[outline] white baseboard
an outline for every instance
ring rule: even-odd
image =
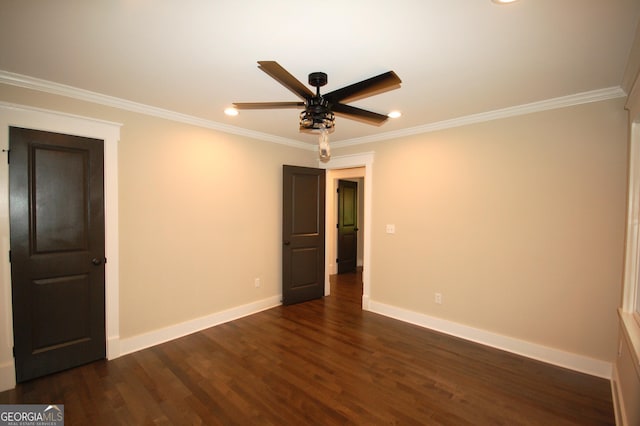
[[[265,299],[236,307],[199,318],[146,333],[128,338],[121,339],[119,343],[119,355],[125,355],[131,353],[162,343],[208,328],[265,310],[280,305],[282,297],[279,295]]]
[[[536,344],[446,320],[415,312],[371,300],[369,300],[369,310],[373,312],[406,322],[502,350],[565,368],[610,380],[612,376],[612,367],[611,363],[556,349]]]
[[[13,360],[5,363],[0,364],[0,392],[14,388],[16,384],[15,373],[15,368]]]
[[[365,310],[371,310],[370,307],[370,297],[366,295],[363,294],[362,299],[362,309]]]
[[[121,341],[118,335],[113,337],[109,336],[107,337],[106,352],[106,356],[108,360],[117,358],[121,355],[120,344]]]
[[[612,379],[612,364],[606,362],[512,338],[407,310],[371,300],[367,297],[363,297],[363,308],[369,311],[485,345],[548,363],[610,380]],[[281,295],[265,299],[150,332],[132,337],[109,342],[109,359],[135,352],[159,344],[211,327],[250,315],[277,306],[281,305]],[[15,388],[15,369],[13,361],[0,365],[0,391]]]

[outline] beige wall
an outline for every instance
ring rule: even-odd
[[[120,152],[120,174],[121,336],[126,337],[234,307],[281,293],[281,186],[282,164],[312,165],[315,160],[315,153],[259,141],[250,141],[242,138],[139,116],[135,121],[123,125]],[[254,278],[261,278],[261,288],[254,288]]]
[[[624,239],[627,156],[624,99],[618,99],[526,115],[393,140],[332,150],[336,156],[356,152],[376,151],[373,172],[373,222],[370,300],[606,362],[614,361],[617,331],[616,310],[620,300]],[[385,224],[395,224],[396,234],[385,234]],[[443,305],[434,304],[434,292],[442,293]]]

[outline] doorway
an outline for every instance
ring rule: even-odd
[[[361,179],[360,191],[362,199],[361,208],[361,216],[362,220],[359,226],[359,232],[361,236],[361,265],[362,287],[361,308],[369,311],[370,292],[371,282],[370,284],[371,271],[373,267],[371,263],[371,235],[372,231],[371,220],[373,180],[373,168],[374,152],[367,152],[362,154],[335,156],[325,163],[319,161],[319,167],[327,169],[327,219],[326,247],[327,251],[325,269],[325,295],[331,294],[330,285],[330,277],[338,272],[335,261],[337,252],[336,226],[337,222],[337,187],[339,179]]]
[[[360,179],[339,179],[338,183],[337,198],[337,256],[336,260],[337,266],[337,273],[340,274],[355,272],[357,267],[362,265],[361,257],[358,256],[361,245],[359,241],[359,224],[363,222],[359,215],[362,209],[359,196],[360,192],[358,189]]]

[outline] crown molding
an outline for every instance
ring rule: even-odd
[[[169,120],[237,135],[279,144],[310,150],[316,149],[314,145],[295,140],[224,124],[217,122],[152,106],[82,89],[33,77],[0,70],[0,83],[44,92],[102,105]]]
[[[458,127],[500,119],[583,104],[628,96],[621,87],[611,87],[541,101],[470,115],[423,125],[364,137],[338,141],[330,143],[333,148],[338,148],[393,139]]]
[[[36,90],[111,107],[228,133],[307,150],[316,150],[315,145],[291,139],[254,131],[168,110],[147,105],[29,76],[0,70],[0,83]],[[620,86],[590,91],[476,114],[455,118],[390,132],[381,133],[364,137],[331,142],[332,148],[337,148],[394,139],[446,129],[521,115],[628,96]]]

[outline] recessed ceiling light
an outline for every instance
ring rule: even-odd
[[[493,3],[498,4],[506,4],[513,3],[519,0],[492,0]]]
[[[393,111],[388,114],[389,119],[390,118],[398,118],[403,114],[399,111]]]
[[[235,108],[231,107],[224,109],[224,113],[229,116],[237,116],[238,114],[238,110]]]

